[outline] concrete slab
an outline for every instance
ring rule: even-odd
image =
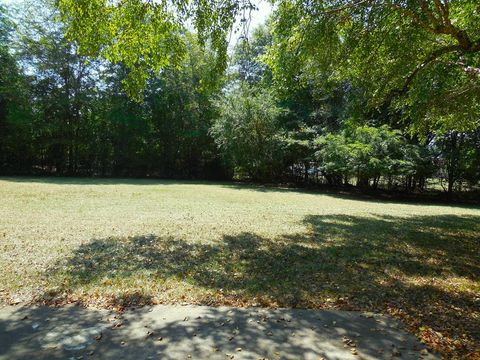
[[[326,359],[330,360],[367,359],[439,359],[437,355],[431,353],[414,337],[406,333],[399,322],[387,316],[352,312],[316,310],[241,308],[165,305],[132,309],[119,314],[106,310],[85,309],[74,306],[58,308],[34,307],[0,307],[0,359],[185,359]]]

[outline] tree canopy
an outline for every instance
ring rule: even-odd
[[[114,1],[110,0],[58,0],[57,4],[62,18],[67,26],[67,37],[77,40],[81,52],[93,56],[100,56],[114,63],[122,62],[129,71],[125,86],[131,97],[141,99],[140,93],[144,88],[151,69],[156,72],[170,65],[179,66],[182,58],[188,49],[182,35],[191,23],[196,30],[201,44],[208,43],[216,55],[215,61],[218,71],[223,71],[227,64],[227,34],[232,29],[236,15],[242,15],[245,23],[247,13],[256,7],[248,0],[207,1],[199,0],[175,0],[171,1],[135,0]]]
[[[274,41],[267,58],[277,81],[285,87],[297,86],[299,82],[313,82],[320,87],[327,87],[340,82],[347,82],[356,90],[355,97],[360,106],[353,106],[351,115],[364,120],[371,120],[376,117],[385,119],[392,124],[405,122],[413,132],[425,132],[432,129],[472,130],[479,126],[479,121],[480,37],[480,10],[478,2],[474,0],[451,1],[441,0],[334,1],[330,0],[308,2],[285,0],[280,2],[272,20]]]
[[[480,12],[478,2],[474,0],[451,1],[447,0],[387,0],[320,0],[314,1],[274,0],[275,9],[271,22],[273,41],[264,60],[270,67],[279,86],[286,89],[305,83],[313,83],[318,87],[327,89],[345,81],[357,91],[352,98],[351,116],[367,122],[377,118],[394,126],[406,123],[410,131],[423,134],[432,129],[439,131],[476,129],[479,121],[480,35]],[[248,21],[248,12],[255,8],[254,3],[246,0],[212,1],[173,0],[168,2],[137,0],[110,1],[106,0],[58,0],[57,4],[67,28],[68,37],[77,41],[82,53],[92,56],[101,56],[113,62],[122,62],[129,71],[124,85],[131,97],[140,99],[151,68],[156,72],[169,65],[178,66],[186,50],[182,35],[189,24],[193,25],[202,44],[207,42],[214,51],[218,70],[223,70],[227,63],[227,35],[234,25],[237,15],[242,23]]]

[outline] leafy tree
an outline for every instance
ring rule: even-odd
[[[351,154],[352,149],[350,144],[344,133],[336,134],[329,133],[316,139],[315,144],[319,149],[316,153],[316,158],[325,177],[330,185],[348,184],[350,178],[353,174]]]
[[[360,127],[355,129],[353,135],[354,141],[352,145],[353,161],[353,167],[359,183],[364,186],[368,186],[370,178],[373,182],[372,187],[377,188],[381,175],[392,175],[396,173],[401,155],[402,138],[400,132],[390,129],[385,125],[378,128],[368,127]]]
[[[315,158],[314,154],[315,150],[315,139],[319,134],[319,129],[315,127],[310,127],[304,125],[287,132],[284,136],[283,141],[283,148],[285,159],[285,163],[292,171],[292,175],[295,181],[301,180],[306,183],[310,181],[312,170],[315,176],[316,172],[314,168],[315,162]],[[280,118],[280,121],[290,114],[288,112],[284,112]]]
[[[263,87],[269,87],[272,79],[270,68],[262,61],[262,57],[266,54],[268,48],[272,43],[272,39],[268,23],[264,25],[261,25],[255,28],[251,36],[242,38],[240,40],[235,47],[232,59],[233,64],[232,65],[236,73],[236,77],[242,82],[246,82],[251,85],[257,85]]]
[[[32,137],[31,118],[28,101],[28,86],[26,80],[17,64],[15,56],[9,50],[12,44],[11,34],[15,29],[14,23],[10,18],[7,8],[0,4],[0,169],[6,172],[17,171],[24,172],[28,170],[32,163],[32,150],[30,141]]]
[[[157,79],[153,79],[148,86],[146,101],[151,112],[153,131],[157,155],[160,175],[169,177],[173,176],[185,178],[222,178],[226,175],[220,163],[220,157],[213,140],[209,133],[216,114],[214,100],[220,92],[223,81],[222,77],[215,74],[214,54],[210,51],[201,48],[194,36],[188,35],[186,42],[188,49],[188,54],[183,60],[181,68],[168,67]]]
[[[424,134],[436,129],[473,130],[478,126],[478,77],[480,73],[480,35],[478,2],[474,0],[451,1],[447,0],[381,1],[347,1],[325,0],[313,2],[301,2],[290,0],[280,0],[272,22],[273,45],[267,58],[279,86],[290,88],[303,83],[313,82],[321,89],[346,80],[355,91],[351,93],[351,115],[361,120],[370,120],[376,117],[395,125],[406,123],[412,131]]]
[[[479,178],[477,176],[479,169],[478,164],[479,164],[478,129],[475,133],[462,133],[455,131],[451,131],[437,137],[434,141],[434,148],[437,152],[437,159],[438,175],[441,181],[446,181],[447,185],[446,190],[451,197],[456,185],[461,186],[463,181],[468,181],[474,184],[478,183]]]
[[[281,172],[282,154],[282,145],[278,125],[278,117],[281,111],[271,93],[256,90],[245,85],[234,89],[219,101],[219,116],[212,127],[211,131],[219,148],[224,155],[227,162],[231,164],[236,176],[245,176],[258,180],[271,180]]]
[[[386,179],[389,187],[393,187],[393,178],[402,175],[405,179],[405,186],[407,190],[413,190],[418,181],[420,187],[424,186],[426,177],[431,176],[431,157],[421,151],[420,147],[407,143],[406,139],[401,136],[400,132],[391,129],[384,125],[378,128],[365,126],[343,131],[338,134],[327,134],[319,137],[314,141],[317,147],[316,158],[325,177],[330,184],[348,184],[350,178],[356,178],[358,186],[377,188],[382,177]]]
[[[125,66],[111,65],[103,71],[104,88],[99,90],[93,125],[100,127],[93,140],[100,173],[121,176],[157,176],[171,178],[222,178],[224,174],[217,151],[209,132],[215,113],[213,99],[220,89],[222,79],[212,73],[212,54],[201,49],[193,36],[186,34],[185,42],[189,48],[188,55],[184,57],[180,67],[168,66],[162,72],[148,81],[144,100],[141,104],[131,100],[123,90],[122,81],[126,78],[129,71]]]
[[[42,156],[42,162],[53,163],[57,172],[73,174],[78,172],[81,160],[87,150],[82,145],[82,141],[89,136],[88,131],[87,115],[90,111],[90,106],[94,93],[98,63],[84,56],[79,54],[77,43],[70,42],[65,38],[62,25],[51,20],[56,16],[56,10],[43,1],[32,3],[24,11],[20,23],[17,42],[15,46],[17,56],[21,57],[21,63],[26,72],[30,72],[32,90],[30,96],[35,105],[33,109],[35,121],[36,145]]]
[[[168,2],[133,0],[116,1],[94,0],[58,0],[57,3],[64,21],[68,28],[68,36],[78,42],[83,54],[100,56],[114,63],[123,63],[129,71],[128,78],[125,82],[127,92],[134,98],[141,99],[141,92],[145,87],[151,68],[155,73],[169,65],[177,66],[188,50],[181,34],[185,31],[187,21],[194,24],[202,44],[208,42],[217,55],[215,62],[219,70],[224,70],[227,63],[227,34],[233,27],[236,15],[242,15],[242,23],[246,23],[246,14],[256,7],[248,0],[207,1],[193,0],[176,0]]]
[[[432,152],[429,146],[420,146],[420,145],[405,143],[401,149],[403,155],[399,161],[397,170],[394,176],[399,176],[404,178],[404,187],[406,191],[415,191],[417,188],[422,191],[425,190],[427,179],[433,177],[435,171]],[[394,184],[393,183],[394,178],[391,174],[388,178],[388,187],[392,188]]]

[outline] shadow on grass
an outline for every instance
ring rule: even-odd
[[[446,206],[458,208],[478,209],[480,205],[480,199],[476,193],[472,193],[465,197],[454,201],[441,193],[427,193],[423,194],[413,193],[405,193],[394,191],[370,190],[366,190],[353,187],[332,187],[324,185],[322,186],[306,188],[292,187],[283,187],[273,184],[260,184],[229,181],[189,180],[160,179],[150,178],[145,179],[127,178],[73,177],[25,177],[17,176],[15,177],[0,177],[0,180],[19,183],[33,183],[59,185],[107,185],[111,186],[122,185],[163,186],[196,185],[220,187],[228,189],[239,190],[246,190],[264,193],[291,193],[317,195],[324,195],[336,198],[354,201],[370,202],[388,204],[402,204],[428,206]]]
[[[220,305],[254,305],[302,308],[318,308],[329,307],[354,310],[387,311],[404,319],[417,330],[421,326],[434,329],[454,338],[465,334],[465,342],[471,346],[480,341],[480,314],[478,293],[480,274],[480,260],[478,253],[480,242],[480,216],[427,216],[403,218],[389,216],[361,217],[338,215],[312,216],[303,219],[308,231],[302,234],[281,236],[273,239],[250,233],[224,236],[223,241],[208,244],[192,243],[182,239],[149,235],[126,238],[97,239],[78,248],[69,260],[55,265],[48,277],[60,287],[58,293],[70,293],[82,287],[96,287],[101,292],[134,277],[144,285],[136,304],[155,302],[157,294],[154,285],[167,279],[181,285],[171,300],[182,301],[182,295],[187,295],[198,303]],[[124,305],[131,301],[128,295],[116,293],[111,303]]]
[[[58,185],[180,185],[184,184],[201,185],[213,185],[232,184],[227,182],[217,182],[205,180],[181,180],[167,179],[145,178],[124,178],[90,177],[69,177],[63,176],[53,177],[49,176],[44,177],[14,176],[16,177],[2,176],[1,175],[0,180],[19,183],[34,183]]]

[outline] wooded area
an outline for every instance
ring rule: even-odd
[[[233,17],[240,16],[240,31],[244,31],[253,3],[229,0],[225,6],[175,0],[171,8],[156,2],[131,1],[116,2],[63,0],[52,2],[38,0],[0,8],[0,175],[37,174],[195,179],[236,179],[278,183],[323,184],[412,192],[429,191],[478,191],[480,178],[480,8],[476,0],[449,1],[331,1],[299,2],[288,0],[275,1],[269,21],[239,39],[229,57],[226,37],[233,26]],[[184,24],[190,18],[193,28]]]

